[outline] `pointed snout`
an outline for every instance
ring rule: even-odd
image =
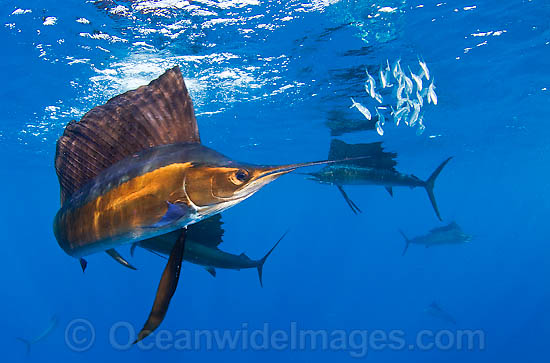
[[[266,178],[271,182],[280,176],[291,172],[297,169],[310,166],[330,164],[343,161],[341,160],[325,160],[321,161],[317,161],[301,163],[283,165],[279,166],[262,166],[257,169],[258,173],[254,175],[253,179],[258,180]]]

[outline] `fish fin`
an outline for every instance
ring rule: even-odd
[[[207,266],[206,268],[205,266],[205,269],[211,276],[216,277],[216,270],[215,268],[211,266]]]
[[[167,259],[168,259],[167,257],[149,248],[143,248],[145,249],[149,252],[153,254],[166,260]]]
[[[83,273],[84,273],[86,269],[88,264],[86,260],[84,258],[80,258],[79,260],[81,268],[82,268]]]
[[[382,142],[378,142],[357,144],[348,144],[345,142],[338,139],[334,139],[331,141],[328,158],[330,160],[337,160],[351,158],[364,157],[364,158],[342,162],[343,164],[354,165],[362,167],[368,167],[393,170],[397,163],[395,159],[398,155],[396,153],[384,151],[382,146]]]
[[[356,204],[349,198],[347,194],[344,190],[342,186],[337,185],[337,187],[340,192],[349,206],[353,212],[355,214],[362,213],[362,212]]]
[[[55,166],[61,188],[61,203],[69,198],[73,193],[108,167],[125,158],[150,147],[181,142],[199,143],[200,139],[191,99],[178,66],[176,66],[148,84],[110,99],[106,104],[94,108],[86,113],[79,122],[73,120],[66,126],[63,134],[57,142]]]
[[[402,253],[402,255],[403,257],[406,253],[408,249],[410,242],[410,241],[402,230],[399,230],[400,233],[403,237],[405,241],[405,245],[404,249]]]
[[[393,196],[393,190],[391,186],[386,186],[385,188],[390,195],[392,198]]]
[[[126,267],[133,270],[137,270],[137,268],[136,268],[128,262],[114,249],[109,249],[105,251],[105,252],[117,262]]]
[[[25,344],[26,348],[26,352],[28,356],[29,355],[31,351],[31,347],[32,343],[30,341],[23,338],[17,337],[16,339],[20,341]]]
[[[453,222],[449,223],[449,227],[456,228],[460,228],[456,221],[451,221]]]
[[[154,303],[149,316],[143,327],[139,333],[137,339],[132,343],[134,344],[140,341],[152,333],[162,322],[168,309],[170,301],[176,290],[178,284],[184,252],[186,235],[186,230],[182,229],[181,234],[174,246],[162,275],[157,291]]]
[[[206,246],[214,248],[218,247],[223,240],[224,229],[222,227],[223,223],[221,219],[221,214],[217,214],[210,217],[188,226],[188,230],[187,235],[189,239]]]
[[[447,225],[441,227],[437,227],[430,230],[430,233],[447,232],[455,230],[461,230],[460,226],[455,222],[452,222]]]
[[[160,220],[152,225],[145,227],[148,228],[156,228],[163,227],[172,223],[178,220],[188,214],[188,208],[180,204],[174,204],[166,201],[167,205],[167,209],[165,213]]]
[[[249,256],[247,256],[244,252],[239,255],[239,256],[243,258],[250,259]]]
[[[453,157],[449,157],[438,166],[438,167],[424,183],[425,188],[433,208],[439,220],[442,220],[436,201],[435,196],[433,192],[436,179],[442,170],[445,166]]]
[[[259,262],[257,266],[258,274],[261,287],[263,287],[263,282],[262,278],[263,272],[263,267],[267,259],[273,251],[281,241],[286,235],[288,232],[287,230],[279,239],[275,244],[265,255]]]
[[[137,241],[135,244],[134,242],[131,246],[130,251],[131,257],[134,257],[135,250],[138,245]]]

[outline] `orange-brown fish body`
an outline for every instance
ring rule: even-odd
[[[151,148],[114,164],[88,183],[65,202],[54,219],[54,232],[61,247],[71,256],[79,257],[106,250],[123,244],[157,236],[186,226],[210,215],[211,211],[203,213],[200,206],[189,197],[186,183],[190,177],[196,178],[197,170],[214,164],[216,168],[234,169],[236,163],[217,152],[198,143],[180,143]],[[177,211],[166,218],[170,206]],[[210,191],[207,184],[203,190]],[[202,199],[194,195],[194,200]]]

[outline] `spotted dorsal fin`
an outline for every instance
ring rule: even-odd
[[[166,71],[162,76],[147,85],[112,98],[105,104],[94,108],[85,114],[79,122],[71,121],[58,141],[55,159],[55,165],[61,188],[61,203],[89,181],[96,177],[100,172],[122,159],[148,148],[160,145],[182,142],[200,143],[200,139],[191,99],[178,66]]]

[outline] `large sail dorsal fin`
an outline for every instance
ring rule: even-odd
[[[181,142],[190,142],[199,143],[200,139],[192,102],[178,66],[176,66],[148,84],[110,99],[106,104],[94,108],[85,114],[79,122],[71,121],[58,141],[55,159],[55,165],[61,188],[61,203],[76,191],[106,168],[127,157],[150,147]]]
[[[383,147],[381,142],[354,144],[348,144],[345,142],[338,139],[334,139],[331,141],[328,159],[331,160],[336,160],[350,158],[354,158],[366,156],[370,156],[371,157],[347,161],[343,163],[364,167],[395,170],[397,163],[395,159],[398,155],[396,153],[384,151]]]

